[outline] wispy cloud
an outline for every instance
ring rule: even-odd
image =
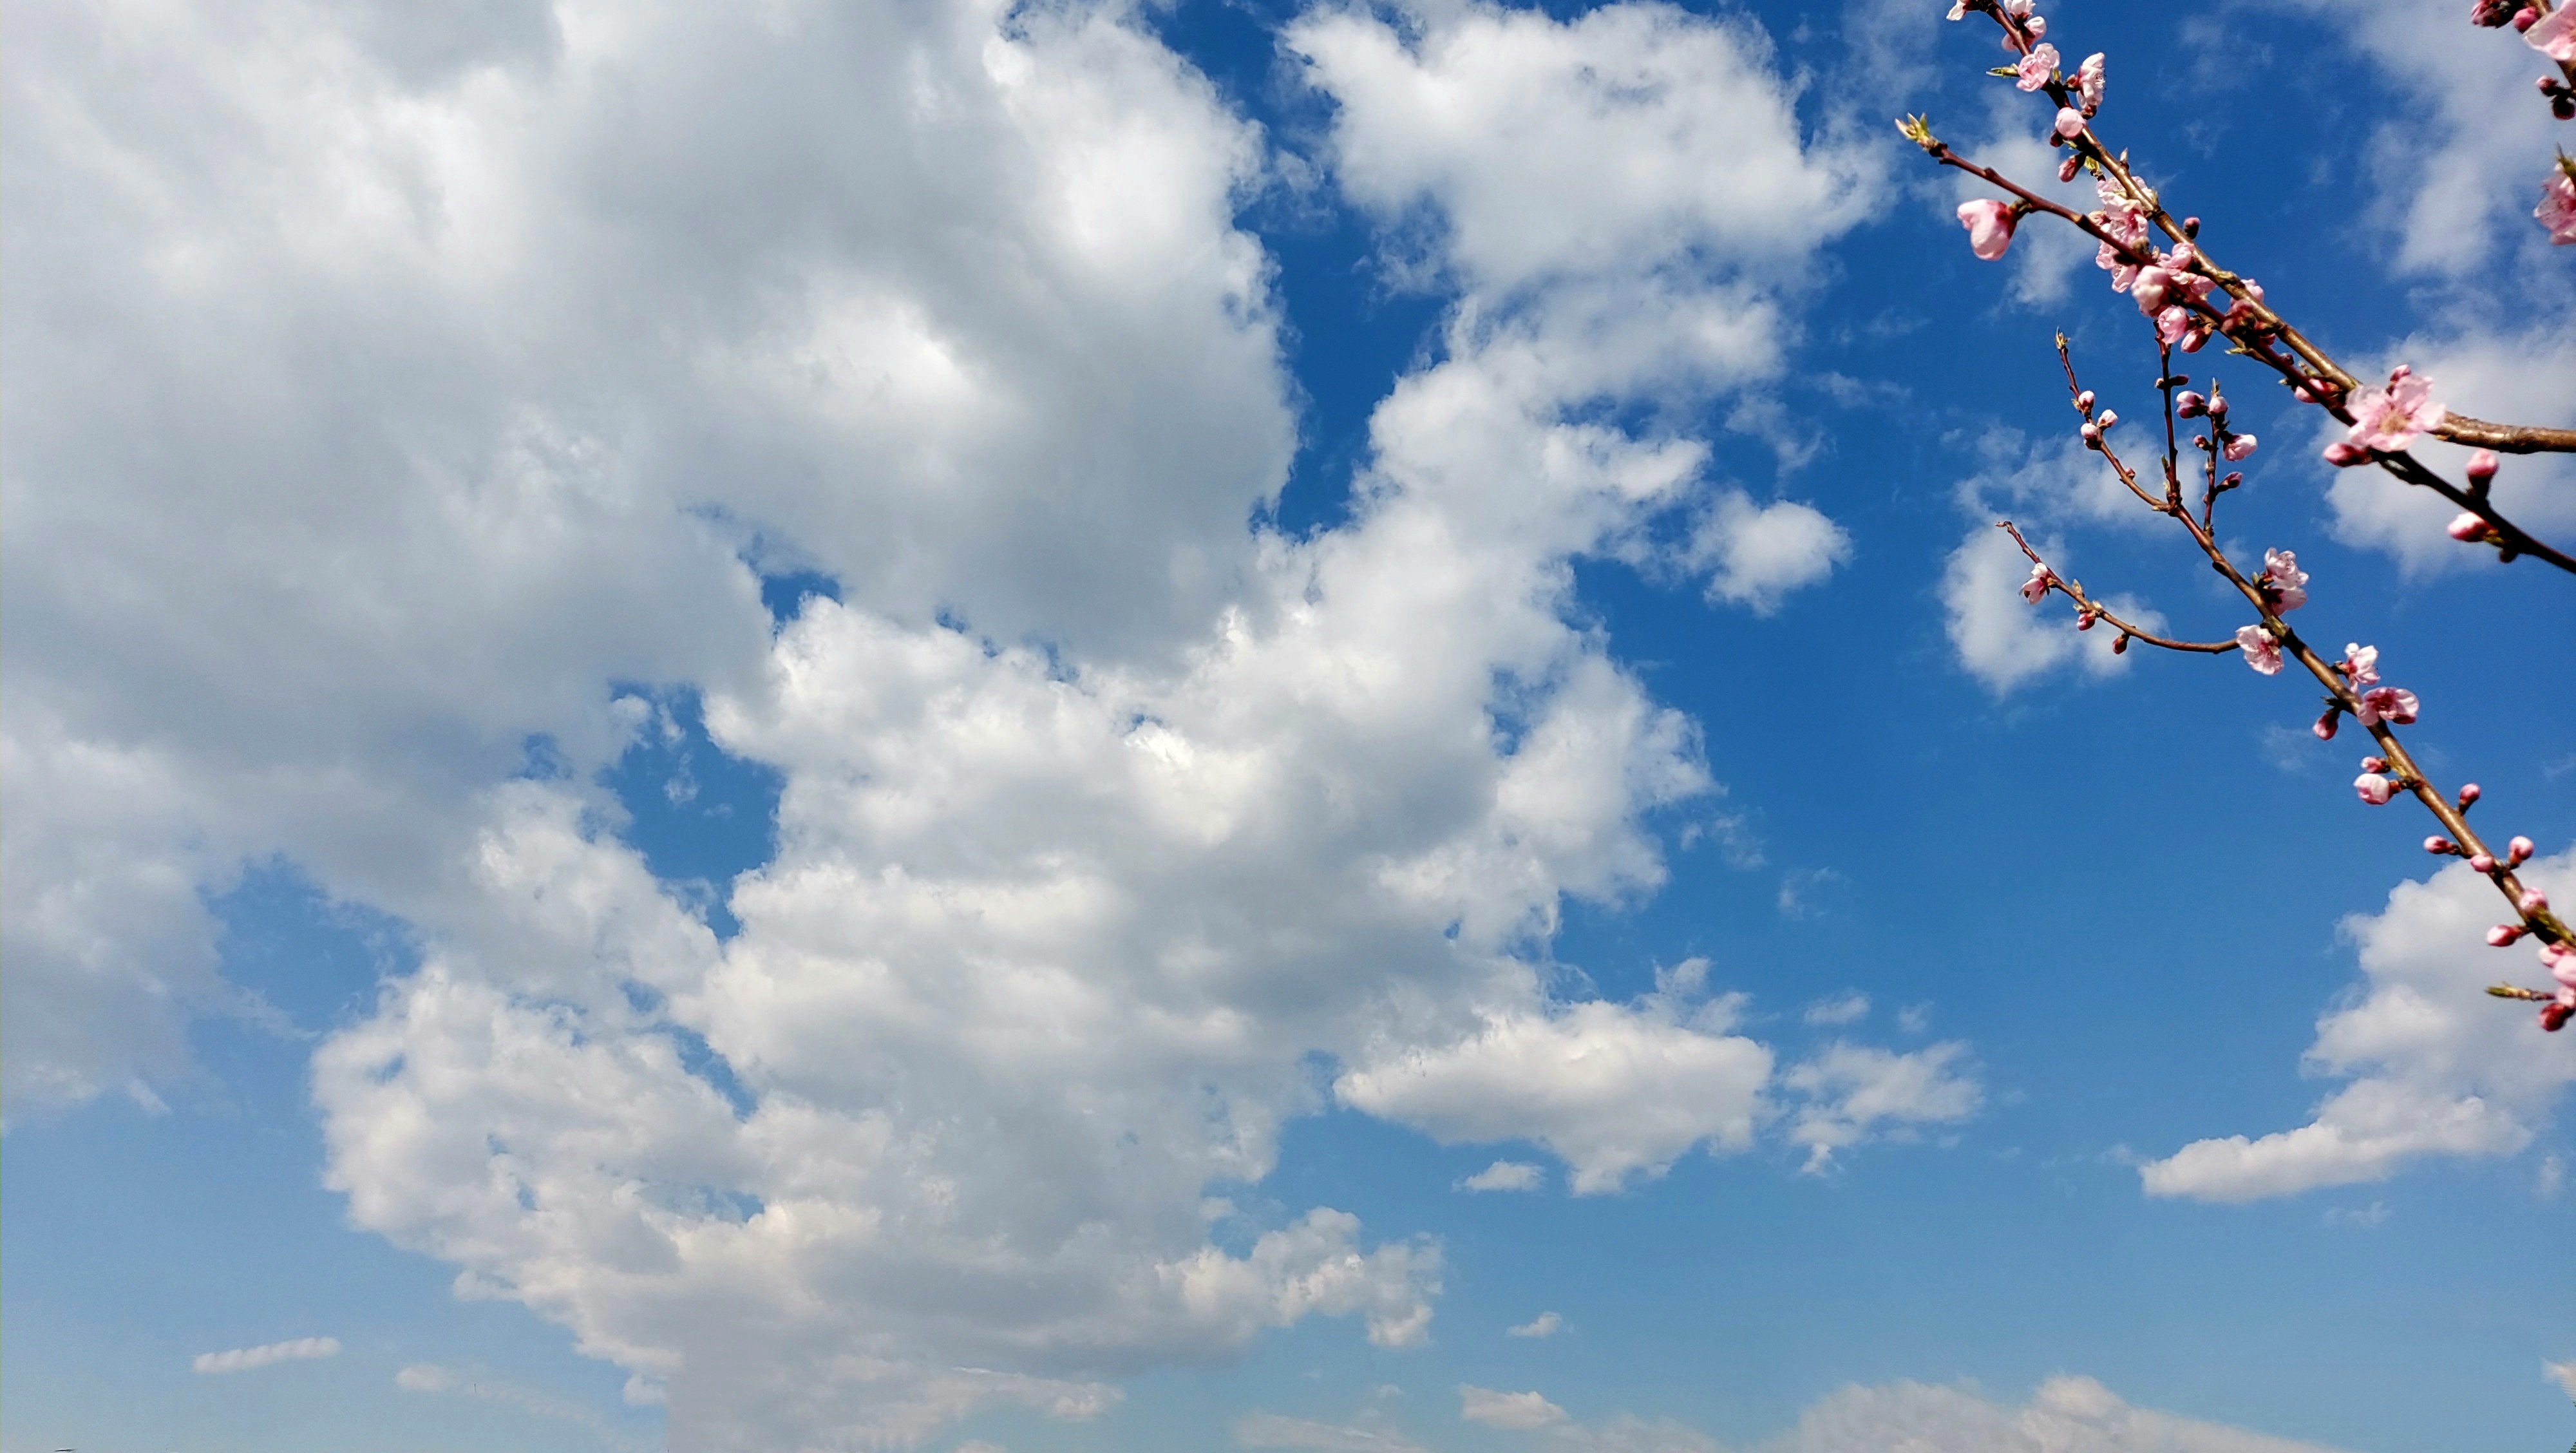
[[[577,1424],[591,1431],[603,1443],[624,1453],[642,1453],[646,1446],[582,1403],[537,1389],[427,1363],[404,1366],[395,1375],[396,1386],[408,1391],[450,1394],[511,1405],[538,1416]]]
[[[1527,1323],[1507,1328],[1507,1335],[1520,1338],[1543,1338],[1551,1336],[1561,1329],[1563,1324],[1561,1316],[1553,1311],[1545,1311]]]
[[[290,1340],[244,1348],[199,1354],[193,1359],[192,1370],[199,1374],[220,1374],[252,1370],[283,1361],[321,1359],[336,1356],[342,1348],[336,1338],[324,1336]]]
[[[1497,1160],[1485,1169],[1456,1183],[1457,1188],[1473,1192],[1524,1192],[1536,1190],[1542,1184],[1543,1172],[1541,1167],[1533,1163]]]

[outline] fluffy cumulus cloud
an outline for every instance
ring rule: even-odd
[[[324,1336],[304,1338],[223,1351],[199,1354],[192,1360],[192,1371],[201,1374],[220,1374],[252,1370],[284,1361],[323,1359],[336,1356],[342,1348],[336,1338]]]
[[[2544,974],[2516,949],[2510,962],[2482,941],[2486,928],[2508,912],[2488,882],[2459,862],[2423,881],[2401,884],[2381,912],[2346,921],[2364,976],[2355,994],[2323,1017],[2306,1060],[2310,1071],[2347,1081],[2321,1102],[2307,1125],[2252,1137],[2241,1134],[2201,1140],[2140,1168],[2149,1194],[2238,1203],[2330,1186],[2383,1180],[2410,1162],[2430,1156],[2503,1156],[2523,1150],[2576,1076],[2576,1065],[2560,1044],[2534,1032],[2528,1014],[2505,1011],[2479,991],[2518,964],[2535,983]],[[2522,878],[2562,902],[2576,896],[2576,850],[2526,864]]]
[[[1863,172],[1801,138],[1773,59],[1748,25],[1623,4],[1570,23],[1468,7],[1386,23],[1333,10],[1289,37],[1337,111],[1326,162],[1455,302],[1438,351],[1378,407],[1347,525],[1292,541],[1242,523],[1282,482],[1293,433],[1262,253],[1232,218],[1264,143],[1116,6],[783,6],[682,16],[600,2],[526,8],[470,44],[414,6],[249,20],[180,6],[149,28],[65,4],[20,16],[7,64],[6,415],[7,1082],[13,1105],[68,1101],[177,1063],[187,1008],[223,1002],[203,895],[271,853],[411,925],[422,959],[314,1056],[329,1176],[357,1224],[457,1266],[459,1295],[519,1301],[625,1369],[688,1450],[906,1442],[993,1402],[1093,1417],[1138,1367],[1226,1355],[1268,1329],[1326,1316],[1391,1349],[1425,1340],[1442,1271],[1438,1246],[1322,1206],[1239,1213],[1224,1196],[1271,1171],[1283,1122],[1336,1099],[1445,1138],[1542,1144],[1584,1192],[1649,1178],[1695,1146],[1737,1150],[1786,1113],[1764,1098],[1775,1061],[1694,966],[1635,1002],[1561,1001],[1539,969],[1566,899],[1632,902],[1664,879],[1652,814],[1710,790],[1695,724],[1654,702],[1574,608],[1571,561],[1656,539],[1720,601],[1764,611],[1844,558],[1842,533],[1809,505],[1734,494],[1706,477],[1707,442],[1644,420],[1771,376],[1809,252],[1859,216]],[[696,687],[714,740],[782,781],[775,858],[722,889],[739,933],[722,940],[626,847],[596,777],[639,729],[618,683]],[[841,582],[773,631],[754,573],[791,568]],[[1894,1115],[1828,1074],[1808,1094],[1858,1137]],[[533,737],[559,771],[520,774]]]

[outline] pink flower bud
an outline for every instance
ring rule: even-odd
[[[2376,755],[2369,755],[2361,759],[2360,767],[2363,771],[2371,773],[2381,773],[2387,770],[2388,764],[2384,759]]]
[[[2371,456],[2369,450],[2345,441],[2336,441],[2326,446],[2322,453],[2323,460],[2333,466],[2340,468],[2352,467],[2370,462]]]
[[[2099,428],[2106,431],[2115,426],[2119,419],[2119,415],[2113,410],[2105,409],[2100,412],[2095,421]]]
[[[2526,888],[2517,899],[2517,907],[2525,914],[2538,914],[2548,911],[2549,903],[2545,894],[2539,888]]]
[[[1995,261],[2004,255],[2010,243],[2018,219],[2012,208],[2000,200],[1984,199],[1961,204],[1957,209],[1957,216],[1969,234],[1972,253],[1982,260]]]
[[[2314,735],[2321,741],[2331,741],[2339,730],[2340,710],[2329,710],[2320,716],[2312,728]]]
[[[2061,107],[2057,114],[2053,125],[2057,136],[2071,140],[2080,135],[2085,127],[2085,119],[2082,113],[2073,107]],[[2070,170],[2063,179],[2071,179],[2072,174]]]
[[[2424,841],[2424,849],[2428,854],[2437,856],[2457,854],[2458,845],[2446,837],[2436,835],[2427,837]]]
[[[2354,786],[2361,800],[2371,805],[2384,805],[2391,800],[2395,792],[2395,784],[2389,779],[2374,773],[2365,773],[2355,779]]]
[[[2518,924],[2500,924],[2491,928],[2486,935],[2486,941],[2491,947],[2507,947],[2516,942],[2526,934],[2527,929]]]
[[[2498,456],[2491,450],[2482,448],[2474,452],[2467,466],[2466,472],[2472,481],[2489,481],[2498,471],[2500,464]]]
[[[2087,420],[2079,429],[2080,436],[2088,447],[2099,448],[2101,429],[2095,424]]]
[[[2507,861],[2509,866],[2518,866],[2532,857],[2536,847],[2530,837],[2518,836],[2509,841]]]
[[[2554,1001],[2543,1006],[2538,1013],[2538,1023],[2545,1032],[2558,1032],[2576,1011],[2576,1006]]]
[[[2462,786],[2457,795],[2456,806],[2463,813],[2481,798],[2482,792],[2478,784],[2472,782]]]
[[[2149,266],[2142,269],[2132,286],[2132,294],[2142,314],[2152,316],[2167,305],[2176,281],[2175,274],[2160,266]]]
[[[2087,389],[2081,391],[2077,396],[2075,401],[2079,410],[2089,414],[2095,406],[2096,398],[2094,391]]]
[[[2258,444],[2257,436],[2250,434],[2233,434],[2227,439],[2222,451],[2226,459],[2231,462],[2241,462],[2255,452]]]
[[[2473,870],[2483,875],[2492,876],[2497,870],[2497,863],[2492,857],[2482,851],[2469,857],[2468,861]]]
[[[2082,167],[2083,159],[2080,153],[2071,152],[2061,161],[2058,172],[2058,178],[2062,183],[2071,182]]]
[[[2509,23],[2519,32],[2527,33],[2537,22],[2539,17],[2536,11],[2526,7],[2515,14]]]
[[[2175,406],[2178,417],[2188,419],[2200,417],[2207,412],[2207,400],[2197,392],[2186,390],[2176,395]]]
[[[2447,532],[2451,538],[2464,543],[2475,543],[2483,540],[2489,535],[2489,527],[2483,519],[2473,512],[2462,512],[2447,527]]]
[[[2041,39],[2046,33],[2047,23],[2045,16],[2033,14],[2023,23],[2030,38],[2034,41]]]

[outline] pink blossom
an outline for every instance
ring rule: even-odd
[[[2508,843],[2508,865],[2517,866],[2531,857],[2535,850],[2535,845],[2531,839],[2525,836],[2517,836]]]
[[[2133,286],[2133,296],[2142,314],[2152,316],[2167,305],[2172,291],[2178,281],[2175,274],[2161,265],[2144,267],[2136,276]]]
[[[2457,853],[2458,845],[2446,837],[2436,835],[2427,837],[2423,842],[2424,850],[2431,855],[2449,855]]]
[[[2371,805],[2384,805],[2392,799],[2396,784],[2389,779],[2376,773],[2364,773],[2355,780],[2354,786],[2360,799]]]
[[[2190,330],[2191,315],[2187,309],[2178,304],[2165,306],[2155,317],[2157,337],[2164,343],[2171,344],[2181,341]]]
[[[2079,67],[2077,75],[2077,90],[2085,112],[2089,114],[2098,111],[2103,99],[2105,78],[2105,54],[2097,52],[2085,59]]]
[[[2473,512],[2463,512],[2455,517],[2446,528],[2446,533],[2453,539],[2466,543],[2474,543],[2484,540],[2491,533],[2486,521]]]
[[[2312,732],[2321,741],[2331,741],[2337,733],[2341,714],[2339,709],[2328,709],[2313,725]]]
[[[1981,260],[1994,261],[2004,255],[2010,243],[2018,218],[2010,206],[1998,200],[1982,199],[1961,204],[1956,211],[1959,220],[1969,233],[1972,253]]]
[[[2549,906],[2549,902],[2544,892],[2537,888],[2525,888],[2517,900],[2518,909],[2528,915],[2546,912]]]
[[[2466,472],[2471,481],[2481,483],[2492,479],[2499,470],[2500,461],[2494,450],[2481,448],[2473,453],[2466,467]]]
[[[2226,459],[2231,462],[2240,462],[2255,452],[2258,444],[2257,436],[2250,434],[2234,434],[2227,439],[2222,451]]]
[[[2279,611],[2286,612],[2306,604],[2307,594],[2304,588],[2310,576],[2298,568],[2294,552],[2266,548],[2265,566],[2258,583],[2268,586]]]
[[[2372,456],[2367,449],[2345,441],[2337,441],[2327,445],[2321,455],[2327,463],[2338,468],[2352,467],[2370,462]]]
[[[2083,113],[2072,107],[2061,107],[2055,116],[2054,129],[2057,135],[2071,141],[2082,133],[2086,125]],[[2070,179],[2073,174],[2070,169],[2062,179]]]
[[[2474,872],[2484,875],[2493,875],[2497,869],[2497,863],[2491,856],[2483,852],[2470,855],[2468,861]]]
[[[2114,410],[2104,409],[2099,414],[2095,421],[2100,429],[2107,430],[2115,426],[2119,420],[2119,416]]]
[[[2385,391],[2364,392],[2355,397],[2351,405],[2354,423],[2346,438],[2351,444],[2383,452],[2402,450],[2418,435],[2438,427],[2449,411],[2432,399],[2429,380],[2413,374],[2409,366],[2401,365],[2392,371]]]
[[[2040,43],[2016,64],[2018,89],[2027,92],[2037,91],[2049,83],[2053,77],[2059,61],[2059,54],[2053,45]]]
[[[2263,675],[2277,674],[2283,668],[2279,643],[2260,625],[2247,625],[2239,629],[2234,637],[2250,668]]]
[[[2524,32],[2527,43],[2553,60],[2563,63],[2576,61],[2576,8],[2562,3]]]
[[[2055,578],[2049,568],[2043,564],[2034,564],[2030,576],[2019,589],[2026,602],[2036,604],[2045,596]]]
[[[2027,33],[2034,41],[2045,35],[2047,27],[2045,16],[2032,15],[2023,23]]]
[[[2379,677],[2376,667],[2379,654],[2375,646],[2348,643],[2346,658],[2341,664],[2351,684],[2356,687],[2366,687],[2378,683]]]
[[[2508,947],[2525,935],[2528,929],[2518,924],[2499,924],[2491,928],[2486,935],[2486,942],[2492,947]]]
[[[2546,230],[2555,245],[2576,244],[2576,180],[2561,170],[2545,184],[2540,201],[2533,214]],[[2570,7],[2562,7],[2560,14],[2569,13]]]
[[[2478,784],[2471,782],[2463,785],[2457,796],[2457,808],[2464,812],[2480,799],[2482,793]]]
[[[2415,722],[2420,703],[2412,692],[2396,688],[2381,686],[2362,693],[2355,715],[2365,727],[2378,724],[2383,720],[2391,724],[2402,725]]]
[[[2069,148],[2069,153],[2061,162],[2058,172],[2058,178],[2061,183],[2070,182],[2082,168],[2083,158],[2079,152]]]
[[[2360,760],[2360,769],[2365,772],[2376,773],[2385,773],[2390,765],[2385,759],[2375,755],[2367,755]]]
[[[2198,418],[2207,412],[2207,400],[2197,392],[2187,390],[2175,395],[2175,407],[2177,416],[2186,419]]]
[[[1964,0],[1954,0],[1954,4],[1947,13],[1947,19],[1954,22],[1963,20],[1967,12]]]

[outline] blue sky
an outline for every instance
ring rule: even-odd
[[[2245,613],[2157,522],[2109,510],[2067,424],[2049,338],[2062,328],[2104,400],[2143,420],[2155,364],[2132,306],[2035,220],[2000,264],[1971,258],[1939,175],[1886,124],[1899,111],[2037,181],[2043,116],[1932,3],[1835,7],[810,4],[674,13],[602,3],[20,9],[0,95],[5,811],[0,1443],[7,1449],[1263,1449],[1571,1453],[2539,1448],[2576,1435],[2576,1299],[2562,1270],[2576,1047],[2477,989],[2537,970],[2478,941],[2502,905],[2419,851],[2422,815],[2353,800],[2354,745],[2311,738],[2312,693],[2224,658],[2107,654],[2020,598],[1991,519],[2011,514],[2069,574],[2207,640]],[[2103,129],[2283,311],[2363,375],[2407,361],[2466,414],[2576,425],[2576,276],[2527,216],[2556,135],[2516,37],[2390,1],[2047,9],[2060,48],[2110,53]],[[2256,462],[2219,519],[2231,550],[2299,552],[2314,640],[2369,642],[2426,707],[2409,740],[2443,781],[2482,783],[2481,824],[2540,844],[2533,879],[2576,898],[2576,761],[2558,660],[2576,632],[2568,582],[2451,543],[2439,502],[2318,462],[2319,421],[2224,364]],[[2576,471],[2510,459],[2497,498],[2545,537],[2576,536]]]

